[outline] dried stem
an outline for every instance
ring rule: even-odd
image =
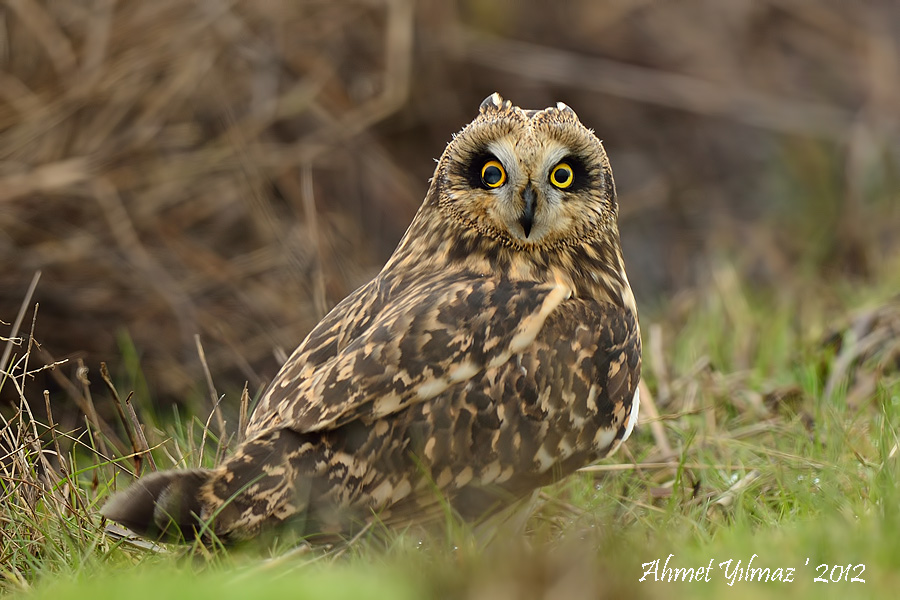
[[[107,386],[114,400],[114,405],[121,423],[125,430],[132,448],[135,467],[135,476],[139,475],[141,472],[143,454],[140,447],[130,422],[126,415],[121,399],[109,375],[108,369],[105,362],[101,362],[100,367],[100,371],[101,377]]]

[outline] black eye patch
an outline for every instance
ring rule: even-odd
[[[565,157],[554,166],[564,163],[571,167],[572,173],[572,183],[561,190],[567,193],[575,192],[586,189],[596,184],[596,179],[588,169],[584,160],[575,155],[569,155]]]
[[[470,187],[474,188],[491,189],[485,182],[482,172],[486,164],[492,161],[500,162],[495,155],[487,151],[482,151],[472,155],[465,167],[465,177]]]

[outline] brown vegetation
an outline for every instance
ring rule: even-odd
[[[865,275],[897,239],[900,81],[900,5],[895,2],[654,0],[583,0],[561,3],[412,0],[326,1],[149,2],[8,0],[0,8],[0,317],[11,321],[37,269],[43,274],[34,299],[41,304],[36,335],[46,353],[41,358],[82,357],[94,374],[103,359],[122,375],[122,348],[133,341],[154,397],[182,398],[204,378],[194,336],[199,333],[217,383],[258,389],[327,309],[381,267],[421,200],[433,163],[451,134],[471,118],[480,99],[496,89],[522,106],[541,107],[563,99],[607,142],[621,196],[623,241],[637,295],[643,303],[705,276],[710,258],[727,253],[746,276],[773,283],[795,275],[797,264]],[[35,388],[81,390],[73,360],[51,376],[39,373]]]

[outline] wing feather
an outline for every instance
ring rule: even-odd
[[[286,427],[302,433],[335,428],[355,419],[374,420],[397,412],[417,402],[427,401],[445,392],[450,387],[472,379],[485,370],[501,365],[533,343],[547,319],[572,293],[564,284],[445,276],[425,281],[392,298],[381,311],[342,345],[337,326],[340,321],[328,315],[319,334],[312,333],[284,367],[262,399],[251,426],[253,432]],[[341,308],[344,320],[355,311],[351,308]],[[322,356],[328,350],[333,352],[327,359]]]
[[[372,460],[373,470],[388,477],[408,477],[416,490],[421,485],[417,470],[425,469],[432,489],[439,490],[460,514],[475,518],[505,503],[501,499],[516,498],[536,487],[548,484],[614,451],[629,433],[637,407],[634,401],[640,377],[641,340],[635,314],[616,305],[574,297],[552,311],[534,341],[500,366],[488,367],[462,385],[452,386],[439,396],[377,421],[384,432],[368,435],[363,454]],[[411,515],[422,516],[434,498],[425,490],[394,506],[382,518],[390,520]],[[377,477],[369,484],[370,488],[383,484]],[[416,457],[405,470],[396,466],[409,463],[409,456]],[[365,498],[368,488],[362,487],[359,496]]]

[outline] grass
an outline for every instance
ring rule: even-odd
[[[96,511],[112,487],[125,484],[148,447],[158,466],[209,464],[234,441],[205,416],[162,419],[135,399],[147,440],[121,433],[136,423],[128,417],[114,425],[90,418],[67,434],[24,404],[3,421],[0,500],[0,594],[28,598],[179,597],[242,598],[248,595],[351,598],[494,597],[500,598],[695,597],[885,597],[900,584],[900,493],[896,484],[900,475],[900,345],[895,332],[900,325],[900,305],[890,296],[900,283],[888,268],[879,285],[796,283],[789,289],[752,294],[727,265],[715,270],[708,288],[678,297],[667,307],[643,318],[645,340],[645,418],[624,452],[543,491],[529,510],[526,531],[492,535],[450,520],[442,536],[372,529],[359,539],[325,548],[292,547],[286,540],[271,539],[227,552],[198,545],[145,550],[107,535]],[[12,341],[8,372],[1,384],[19,389],[31,370],[34,341],[24,334]],[[115,385],[84,386],[84,398],[111,398]],[[694,568],[675,575],[700,581],[659,581],[669,568]],[[235,412],[241,394],[228,392],[224,404]],[[226,424],[238,422],[226,407]],[[840,582],[815,582],[817,574]],[[140,369],[130,364],[131,381]]]
[[[896,247],[898,170],[891,98],[897,97],[892,3],[774,2],[739,11],[730,3],[582,2],[549,14],[535,1],[505,12],[488,2],[190,2],[159,0],[149,3],[10,2],[0,10],[6,52],[0,52],[0,182],[0,306],[14,306],[36,267],[45,272],[38,347],[28,309],[1,348],[0,398],[21,400],[0,409],[0,595],[27,597],[263,595],[385,597],[504,597],[887,596],[897,589],[897,415],[900,264],[879,265],[886,248]],[[248,378],[253,397],[275,350],[290,349],[331,303],[367,279],[389,253],[420,201],[433,156],[494,89],[527,107],[563,99],[607,141],[622,195],[620,216],[633,283],[647,286],[692,283],[712,248],[736,260],[712,267],[709,283],[641,314],[645,337],[645,420],[621,454],[549,489],[528,510],[526,534],[484,535],[450,519],[442,537],[372,530],[358,540],[330,548],[296,550],[284,539],[227,552],[200,546],[141,549],[107,535],[97,512],[111,490],[151,467],[210,465],[233,444],[249,399],[232,386]],[[55,361],[45,349],[72,349],[105,356],[119,342],[108,380],[74,361],[50,372],[58,387],[44,402],[31,377]],[[709,583],[639,582],[648,562],[669,557],[676,567],[714,564]],[[730,587],[720,563],[751,559],[756,566],[797,569],[794,583],[736,582]],[[865,564],[865,584],[812,582],[817,564]],[[186,352],[196,331],[202,335],[222,401]],[[180,398],[180,412],[154,407],[156,399]],[[736,273],[750,273],[781,288],[756,285]],[[869,279],[833,281],[842,269]]]

